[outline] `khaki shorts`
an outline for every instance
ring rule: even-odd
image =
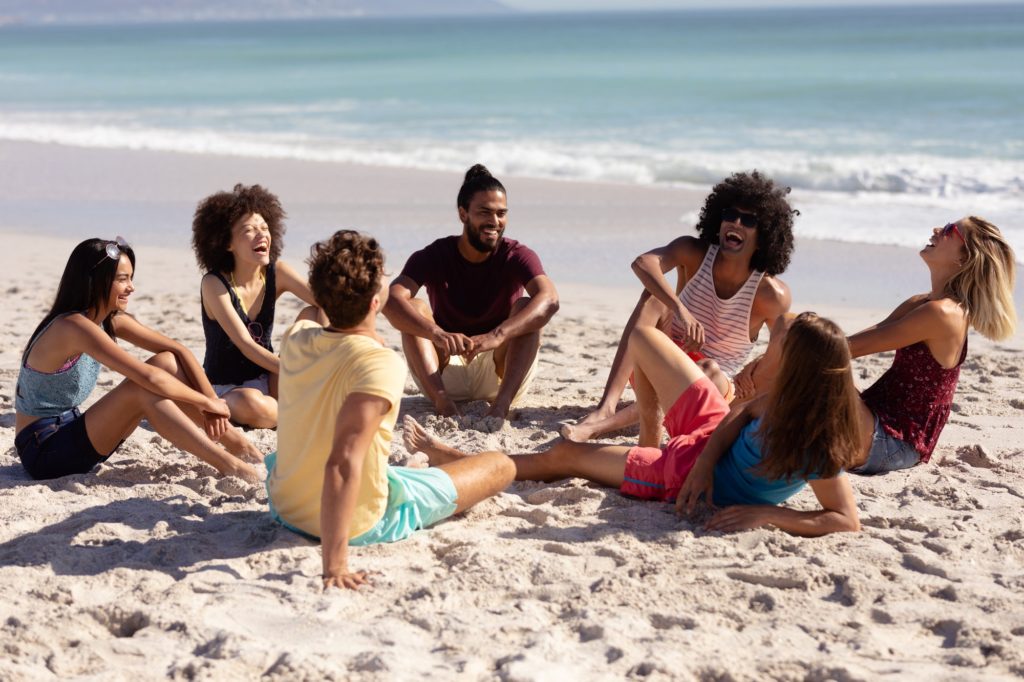
[[[496,398],[500,385],[500,380],[495,369],[494,350],[483,352],[474,357],[468,364],[463,356],[453,356],[442,373],[442,382],[449,397],[454,401],[481,400],[493,402]],[[526,395],[536,373],[539,357],[538,352],[522,384],[512,400],[513,407]],[[413,373],[413,378],[422,393],[426,393]]]

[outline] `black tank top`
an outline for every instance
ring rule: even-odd
[[[267,370],[248,359],[234,344],[219,323],[207,315],[201,299],[202,320],[206,344],[204,370],[212,384],[240,384],[264,374]],[[261,308],[255,319],[250,319],[231,285],[221,273],[211,273],[223,283],[228,292],[232,306],[256,343],[273,353],[271,341],[276,303],[276,288],[275,263],[270,263],[266,270],[265,293]]]

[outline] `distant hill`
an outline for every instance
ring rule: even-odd
[[[215,3],[208,0],[0,0],[0,23],[53,24],[136,23],[179,21],[255,20],[284,19],[377,17],[488,14],[513,11],[497,0],[219,0]]]

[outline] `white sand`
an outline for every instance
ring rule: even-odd
[[[330,678],[563,680],[617,678],[856,680],[889,676],[918,679],[1008,679],[1024,675],[1024,384],[1021,333],[1003,345],[972,337],[952,415],[930,465],[883,477],[853,479],[864,528],[860,534],[801,540],[771,529],[724,535],[703,532],[698,519],[680,521],[666,504],[634,501],[582,481],[518,485],[466,514],[397,544],[353,550],[352,567],[380,571],[372,591],[321,593],[319,548],[276,526],[267,516],[263,489],[213,477],[213,470],[144,429],[133,434],[119,452],[92,474],[39,483],[27,479],[13,449],[13,395],[20,350],[48,304],[75,239],[32,236],[23,224],[7,223],[24,231],[4,233],[4,267],[0,272],[7,324],[0,334],[0,549],[0,679],[148,679]],[[553,442],[560,420],[579,417],[596,401],[635,291],[559,282],[563,308],[545,333],[539,378],[525,405],[495,434],[434,416],[409,382],[402,410],[460,448],[528,452]],[[790,281],[799,309],[813,306],[850,330],[882,317],[900,297],[866,301],[854,278],[876,288],[902,266],[923,283],[924,269],[907,250],[861,247],[840,250],[821,242],[800,244]],[[138,288],[129,309],[145,323],[184,341],[201,358],[197,269],[185,245],[171,249],[138,244]],[[179,212],[205,161],[162,155],[190,172],[166,202]],[[865,386],[886,369],[891,355],[857,361],[858,382]],[[584,207],[592,186],[535,184]],[[854,293],[846,301],[804,279],[834,275]],[[277,337],[300,306],[288,297],[279,304]],[[293,215],[310,211],[314,199],[293,200],[281,195]],[[272,430],[249,433],[265,451],[276,444]],[[105,371],[93,401],[119,380]],[[624,268],[647,243],[617,255]],[[813,506],[813,494],[804,491],[791,505]],[[394,441],[393,461],[406,460],[400,437]],[[0,208],[14,204],[9,190],[0,190]],[[397,348],[398,336],[382,321],[388,341]],[[405,171],[373,171],[408,181]],[[627,444],[633,435],[624,432],[608,440]]]

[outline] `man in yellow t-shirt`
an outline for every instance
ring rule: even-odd
[[[383,285],[383,253],[375,239],[347,229],[314,246],[308,278],[316,301],[331,323],[326,328],[316,322],[316,308],[306,308],[282,340],[280,360],[278,451],[267,458],[269,503],[273,517],[292,530],[322,540],[324,585],[353,588],[367,582],[366,571],[349,572],[346,547],[401,540],[420,528],[431,525],[503,490],[515,476],[515,467],[508,457],[498,452],[423,470],[388,466],[387,461],[406,376],[405,362],[376,335],[376,317],[386,301],[387,289]]]

